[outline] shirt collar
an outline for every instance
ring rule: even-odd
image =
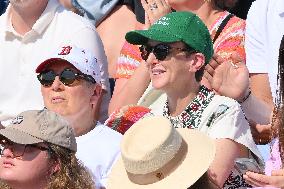
[[[47,5],[43,13],[42,14],[33,26],[32,29],[35,32],[39,35],[42,34],[51,22],[53,20],[56,10],[61,6],[58,1],[59,0],[49,0]],[[6,20],[5,25],[6,34],[7,33],[11,33],[18,37],[22,37],[24,36],[20,36],[14,29],[12,25],[11,18],[11,5],[9,4],[7,8],[7,10],[3,15],[4,19]]]
[[[59,0],[49,0],[49,1],[46,8],[40,17],[33,26],[32,29],[39,34],[42,34],[45,29],[46,29],[53,19],[56,11],[59,6],[61,6],[58,1]]]

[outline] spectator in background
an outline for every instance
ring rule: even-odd
[[[86,49],[82,49],[75,46],[70,46],[66,45],[50,53],[49,57],[39,65],[36,71],[38,74],[38,79],[41,84],[41,91],[45,107],[61,115],[69,121],[74,130],[78,146],[77,156],[92,173],[97,189],[104,188],[109,172],[119,153],[119,147],[121,135],[115,131],[103,125],[97,121],[97,115],[100,107],[99,103],[102,93],[101,79],[98,59],[96,57],[93,52]]]
[[[107,112],[110,96],[107,66],[107,62],[102,43],[100,38],[91,22],[69,11],[65,10],[57,0],[31,0],[27,1],[11,0],[5,14],[1,15],[0,20],[0,84],[5,90],[0,90],[0,121],[7,121],[19,112],[28,109],[38,109],[43,107],[43,103],[40,91],[40,85],[35,79],[35,75],[34,70],[47,54],[53,51],[64,44],[72,44],[91,51],[95,54],[101,69],[103,94],[103,99],[100,117],[101,122],[105,120],[107,116]],[[5,81],[9,78],[9,82]]]
[[[247,172],[245,176],[245,179],[255,186],[270,187],[284,188],[284,172],[283,168],[284,154],[283,152],[284,148],[284,137],[283,139],[284,131],[284,108],[283,104],[284,94],[284,37],[283,35],[279,50],[278,69],[277,79],[276,104],[276,109],[274,112],[275,114],[272,121],[273,133],[273,137],[277,138],[273,142],[274,144],[271,153],[272,158],[267,162],[266,167],[266,175],[262,175],[261,173],[257,173]]]
[[[11,125],[0,131],[0,145],[1,149],[0,166],[0,177],[1,181],[0,185],[1,189],[23,189],[21,188],[38,189],[48,188],[50,189],[61,188],[92,189],[94,188],[94,184],[89,173],[83,165],[78,160],[75,156],[77,148],[74,132],[67,121],[53,112],[43,109],[45,110],[31,110],[20,113],[13,121]]]

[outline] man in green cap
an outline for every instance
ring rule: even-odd
[[[203,74],[205,66],[211,60],[213,53],[213,47],[209,32],[206,26],[195,14],[188,12],[173,12],[159,19],[147,30],[137,30],[126,33],[126,39],[129,43],[140,45],[141,57],[145,60],[152,82],[152,88],[144,98],[141,104],[146,105],[156,101],[156,106],[151,106],[154,114],[161,114],[171,120],[174,127],[179,128],[199,129],[215,139],[217,149],[215,159],[210,167],[209,172],[213,180],[221,187],[227,188],[239,181],[238,186],[244,187],[248,186],[242,178],[241,172],[233,171],[234,167],[234,160],[237,158],[245,158],[254,157],[257,163],[261,163],[261,156],[253,140],[248,123],[239,105],[235,100],[222,96],[217,95],[212,91],[200,84]]]

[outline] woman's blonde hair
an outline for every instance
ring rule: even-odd
[[[49,153],[50,163],[50,170],[55,164],[59,163],[59,170],[53,173],[48,180],[48,184],[46,189],[57,189],[61,188],[68,189],[94,189],[95,185],[92,179],[91,175],[84,165],[76,158],[75,153],[66,148],[51,144],[49,144],[50,149]],[[10,187],[4,183],[0,181],[0,189],[10,189]]]

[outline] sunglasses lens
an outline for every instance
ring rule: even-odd
[[[152,48],[145,45],[143,45],[139,47],[141,54],[141,58],[146,61],[147,60],[149,55],[152,50]]]
[[[61,73],[60,77],[60,81],[66,85],[70,85],[76,80],[76,76],[74,72],[71,70],[65,70]]]
[[[52,71],[46,71],[48,72],[43,72],[38,75],[38,78],[41,84],[45,86],[49,86],[52,85],[53,81],[54,81],[56,76],[54,72]]]
[[[155,46],[153,52],[157,59],[161,61],[165,59],[169,53],[169,51],[170,47],[164,44],[157,44],[159,45]]]

